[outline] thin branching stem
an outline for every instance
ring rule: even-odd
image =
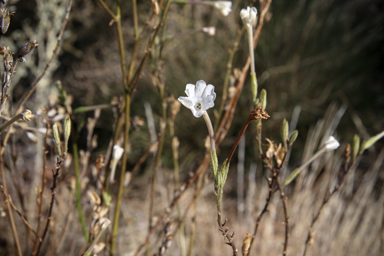
[[[55,47],[51,58],[44,69],[42,73],[37,79],[27,94],[21,101],[18,106],[16,113],[20,112],[22,108],[25,103],[30,97],[36,89],[38,84],[45,75],[51,64],[56,57],[60,48],[61,43],[63,34],[67,23],[68,21],[72,5],[72,0],[68,0],[68,5],[67,3],[66,11],[63,23],[57,39],[57,42]]]
[[[48,231],[52,217],[53,206],[55,201],[56,191],[55,191],[57,187],[58,183],[58,177],[60,173],[60,169],[64,162],[64,159],[57,159],[55,170],[52,170],[53,176],[52,184],[51,189],[51,198],[50,205],[49,207],[45,225],[43,231],[43,235],[42,235],[40,240],[39,241],[38,249],[37,250],[36,255],[40,255],[40,251],[45,238],[48,232]]]
[[[132,0],[133,10],[133,14],[134,30],[134,35],[135,41],[137,41],[139,37],[138,27],[138,23],[137,6],[137,0]]]
[[[283,206],[284,213],[285,219],[285,239],[283,252],[283,256],[286,256],[288,252],[287,251],[288,247],[289,233],[289,218],[287,204],[287,199],[280,183],[279,177],[277,174],[276,178],[276,182],[278,189],[280,192],[281,201]],[[275,171],[277,172],[275,173],[280,173],[280,169]]]
[[[243,256],[250,256],[251,254],[251,249],[258,231],[262,218],[267,211],[268,213],[268,208],[273,194],[274,194],[273,188],[275,181],[274,179],[267,179],[268,185],[268,195],[266,199],[266,203],[265,203],[264,207],[258,216],[256,220],[255,228],[251,240],[248,254]]]
[[[11,228],[14,236],[16,246],[18,253],[19,256],[22,256],[22,252],[19,239],[18,236],[18,234],[14,220],[13,214],[11,209],[11,205],[9,201],[6,197],[6,202],[8,211],[8,215],[10,219]],[[2,186],[3,186],[2,190],[4,191],[4,195],[8,195],[7,187],[5,178],[4,167],[3,154],[3,150],[0,154],[0,169],[2,181],[3,182]],[[0,148],[3,148],[3,146],[1,143]]]
[[[110,14],[111,18],[115,20],[116,18],[116,16],[112,11],[106,4],[103,0],[99,0],[99,2],[106,11]]]
[[[43,206],[43,195],[45,187],[46,175],[46,164],[47,156],[46,158],[47,152],[48,138],[48,134],[50,127],[50,122],[46,122],[46,130],[44,142],[43,164],[43,172],[41,184],[41,189],[39,192],[38,208],[39,208],[38,216],[37,233],[38,235],[40,232],[41,225],[41,221]],[[38,244],[38,239],[36,239],[34,243],[34,246],[33,253],[36,253],[37,248]],[[45,119],[48,120],[48,118]],[[31,254],[34,255],[36,254]]]
[[[127,159],[127,151],[129,140],[130,118],[130,103],[131,98],[129,93],[125,92],[125,118],[124,141],[124,147],[123,145],[124,150],[122,158],[122,164],[121,168],[119,185],[115,208],[114,215],[112,230],[111,246],[110,255],[114,255],[116,251],[116,245],[118,228],[120,212],[124,181]]]
[[[24,216],[17,208],[14,204],[12,199],[10,195],[7,195],[3,189],[4,188],[1,188],[2,192],[7,200],[9,200],[10,204],[15,211],[20,217],[23,221],[29,230],[34,234],[36,238],[39,238],[38,234],[33,229],[27,220]]]

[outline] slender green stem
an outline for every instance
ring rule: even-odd
[[[124,142],[124,152],[122,158],[122,164],[118,191],[114,216],[112,231],[112,235],[110,255],[114,255],[116,250],[116,244],[118,228],[119,223],[119,219],[121,204],[122,196],[126,166],[127,158],[127,154],[126,150],[128,146],[129,139],[130,117],[130,103],[131,98],[129,93],[125,92],[125,119]]]
[[[253,27],[247,27],[248,37],[249,51],[251,63],[251,69],[250,73],[252,86],[252,91],[253,101],[256,106],[257,91],[258,89],[255,67],[254,49],[253,36]]]
[[[135,41],[137,41],[139,36],[138,29],[138,23],[137,6],[137,0],[132,0],[133,10],[133,14],[134,30],[134,35]]]
[[[89,237],[84,217],[82,210],[81,199],[81,189],[80,180],[79,165],[78,148],[76,140],[73,135],[73,151],[74,167],[75,172],[76,188],[75,194],[77,210],[78,210],[79,218],[80,221],[83,234],[87,242],[89,242]],[[75,130],[73,133],[74,134]]]
[[[109,13],[113,20],[114,19],[115,21],[116,17],[116,16],[111,10],[105,3],[103,0],[99,0],[99,2],[108,13]]]
[[[123,81],[124,87],[127,91],[128,87],[127,74],[125,55],[124,45],[122,29],[121,18],[121,13],[120,0],[116,0],[117,5],[116,8],[116,16],[115,20],[116,22],[116,26],[118,37],[119,50],[120,52],[121,66],[123,77]]]
[[[0,126],[0,133],[2,132],[9,126],[23,117],[23,116],[21,113],[15,116],[4,124]]]
[[[211,121],[207,112],[204,112],[203,116],[204,120],[206,123],[208,129],[210,140],[211,151],[215,151],[216,150],[215,141],[214,130]]]

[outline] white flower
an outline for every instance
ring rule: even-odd
[[[116,159],[118,161],[120,160],[123,154],[124,150],[123,148],[118,145],[115,145],[113,148],[113,159]]]
[[[231,12],[232,2],[230,1],[217,1],[216,3],[215,1],[213,6],[219,10],[224,16],[226,16]]]
[[[124,149],[118,145],[114,145],[113,149],[112,158],[111,167],[110,180],[111,184],[114,180],[115,173],[116,167],[122,156],[124,152]]]
[[[190,109],[195,117],[201,117],[207,109],[214,107],[214,101],[216,97],[216,93],[214,91],[214,86],[210,84],[206,85],[206,82],[202,80],[196,81],[196,85],[192,84],[187,84],[185,92],[188,97],[179,97],[178,100],[186,107]]]
[[[340,143],[332,136],[331,135],[325,143],[324,148],[328,151],[334,150],[338,148],[340,145]]]
[[[254,7],[249,7],[248,5],[247,9],[242,9],[240,12],[241,19],[243,20],[244,25],[250,28],[251,28],[256,25],[257,9]]]
[[[211,26],[212,27],[204,27],[203,26],[202,31],[210,36],[214,36],[215,34],[215,27]]]

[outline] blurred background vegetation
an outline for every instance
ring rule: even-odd
[[[268,93],[267,113],[272,117],[264,123],[263,130],[265,137],[278,139],[282,119],[295,122],[300,135],[294,146],[289,164],[289,170],[300,165],[310,130],[331,111],[339,123],[333,133],[342,144],[351,143],[354,133],[366,139],[382,131],[384,123],[384,3],[379,0],[361,0],[339,1],[307,0],[289,1],[273,0],[256,49],[256,71],[259,83],[259,91],[264,88]],[[152,106],[157,130],[162,112],[159,95],[149,76],[153,70],[162,70],[165,80],[167,95],[177,98],[184,95],[185,85],[202,79],[215,86],[217,108],[221,102],[222,89],[229,53],[242,26],[239,11],[247,6],[259,6],[257,1],[233,1],[232,12],[225,18],[215,8],[204,5],[171,4],[164,35],[175,37],[166,41],[162,50],[160,65],[151,59],[147,62],[136,92],[132,100],[132,115],[146,119],[144,104],[148,102]],[[45,99],[38,96],[28,102],[26,107],[34,111],[49,102],[41,102],[51,95],[57,95],[56,81],[60,80],[67,93],[73,96],[73,109],[80,106],[110,103],[113,98],[123,95],[119,54],[116,32],[109,15],[99,4],[97,0],[74,1],[59,57],[47,82]],[[45,31],[42,24],[52,23],[60,17],[55,11],[63,11],[66,1],[54,1],[57,9],[42,8],[44,0],[29,0],[25,1],[10,1],[16,13],[13,17],[8,34],[1,39],[1,44],[14,46],[14,51],[24,45],[25,40],[38,40],[38,50],[45,48],[48,53],[52,48],[49,44],[49,36],[56,36],[58,32]],[[204,142],[207,134],[204,122],[192,116],[188,109],[182,108],[176,119],[175,132],[180,141],[181,178],[185,179],[200,164],[205,152]],[[237,107],[234,122],[219,151],[220,163],[226,158],[252,106],[250,82],[247,78]],[[13,84],[13,103],[18,101],[40,73],[45,62],[36,50],[25,65],[21,64]],[[108,109],[103,110],[94,130],[98,137],[98,147],[92,154],[93,161],[99,154],[105,154],[112,135],[115,113]],[[151,142],[146,123],[143,127],[133,128],[130,142],[132,150],[129,156],[128,170],[132,168]],[[129,62],[134,44],[131,1],[122,1],[123,32]],[[246,132],[246,171],[258,157],[254,149],[254,126]],[[248,57],[248,44],[244,33],[232,65],[233,69],[242,68]],[[151,1],[138,1],[139,31],[153,11]],[[171,141],[167,138],[161,166],[172,172],[172,160]],[[377,158],[378,152],[372,148],[361,161],[361,172]],[[179,35],[185,32],[214,25],[216,32],[213,37],[201,32],[186,35]],[[375,183],[376,191],[380,192],[384,179],[384,171],[382,167]],[[139,52],[139,60],[144,54],[150,30],[144,37]],[[139,173],[145,177],[153,160],[148,159]],[[144,181],[133,182],[133,194],[137,194]],[[86,128],[82,132],[80,148],[86,149]],[[378,149],[383,148],[384,143],[380,140],[374,147]],[[263,175],[262,168],[258,168],[257,177],[261,179]],[[82,114],[77,117],[77,122],[88,116]],[[234,199],[234,190],[226,196]],[[113,1],[105,1],[113,8]],[[214,121],[214,111],[209,110]]]
[[[290,121],[294,107],[299,106],[301,111],[297,126],[300,133],[299,141],[305,139],[309,127],[322,117],[330,104],[346,105],[347,109],[341,120],[337,131],[346,141],[356,132],[366,139],[380,131],[384,122],[383,22],[383,5],[381,1],[356,0],[352,1],[302,1],[273,1],[270,10],[270,20],[266,24],[256,50],[256,71],[259,78],[260,89],[265,88],[268,92],[268,110],[273,120],[265,123],[267,136],[276,135],[283,117]],[[52,81],[61,80],[68,93],[74,96],[73,107],[106,103],[122,92],[121,79],[117,40],[113,26],[109,26],[110,17],[95,1],[85,0],[74,3],[58,66]],[[220,103],[224,76],[228,59],[228,49],[232,47],[241,24],[238,12],[241,8],[253,4],[248,1],[236,1],[228,17],[224,17],[212,7],[196,5],[172,5],[166,29],[166,35],[176,35],[191,30],[211,26],[216,26],[216,35],[212,37],[199,33],[179,37],[166,42],[162,54],[164,61],[163,69],[169,94],[177,97],[184,94],[185,84],[202,79],[214,85],[218,96],[216,105]],[[143,103],[148,102],[155,106],[161,101],[147,74],[155,67],[147,65],[133,102],[134,115],[145,117]],[[177,135],[192,148],[198,151],[204,146],[201,142],[205,135],[204,123],[190,116],[188,124],[180,122],[176,125]],[[39,19],[35,1],[19,1],[15,4],[17,11],[10,28],[10,36],[20,28],[20,24],[28,21],[33,30]],[[130,55],[133,44],[132,6],[130,1],[123,2],[125,48]],[[249,112],[250,100],[250,86],[245,86],[236,114],[238,127],[231,129],[235,136]],[[98,137],[102,145],[110,140],[112,117],[107,109],[96,126],[104,135]],[[233,68],[241,68],[248,55],[247,39],[244,35],[233,64]],[[151,11],[151,2],[138,2],[139,16],[139,25],[143,26]],[[15,99],[23,92],[22,88],[32,83],[35,76],[27,75],[14,94]],[[153,111],[157,117],[161,116],[161,109],[154,107]],[[180,115],[191,115],[184,108]],[[190,135],[191,124],[194,136]],[[144,48],[138,53],[144,54]]]

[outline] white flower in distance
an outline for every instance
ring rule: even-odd
[[[332,136],[330,136],[327,141],[326,141],[324,146],[327,151],[329,151],[337,149],[340,145],[340,143]]]
[[[249,28],[251,28],[256,25],[257,9],[254,7],[249,7],[248,5],[247,9],[242,9],[240,12],[241,19],[242,19],[245,26]]]
[[[218,9],[224,16],[226,16],[231,12],[232,2],[230,1],[216,1],[218,2],[214,2],[214,7]]]
[[[190,109],[195,117],[201,117],[207,109],[214,107],[214,101],[216,97],[216,93],[214,91],[214,86],[210,84],[207,85],[205,81],[200,80],[196,82],[196,85],[192,84],[187,84],[185,92],[188,97],[179,97],[178,100],[186,107]]]
[[[116,159],[117,161],[120,160],[124,152],[124,149],[118,145],[114,145],[113,150],[113,159]]]

